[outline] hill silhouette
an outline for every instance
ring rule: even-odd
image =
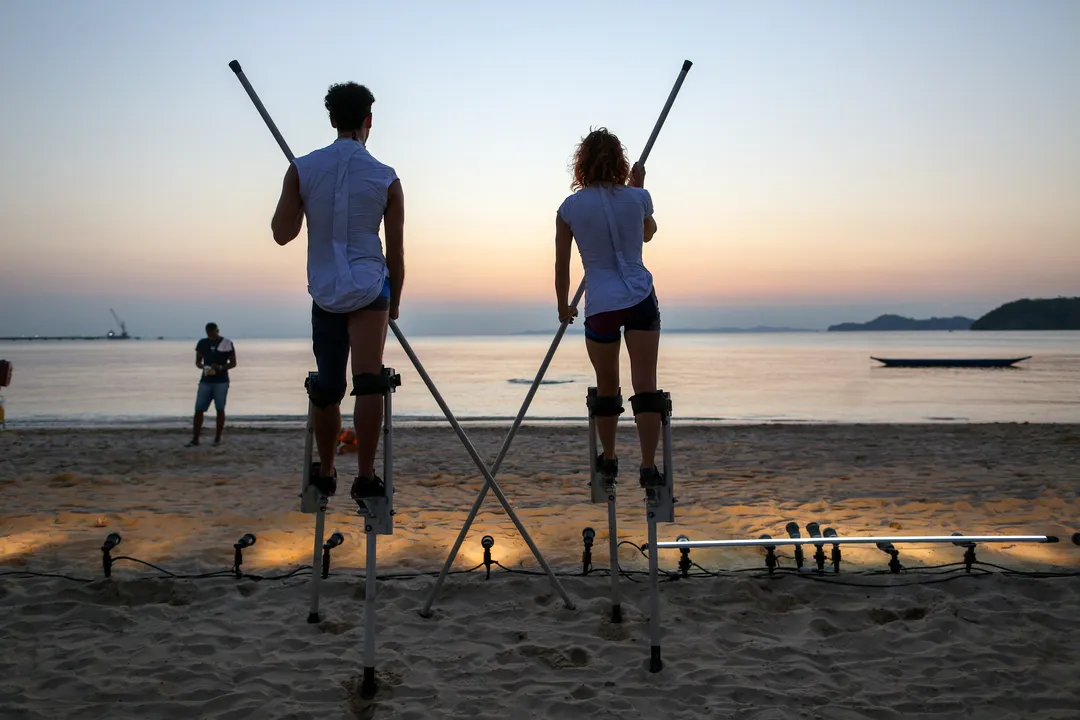
[[[971,330],[1080,330],[1080,297],[1061,297],[1052,299],[1022,299],[1007,303],[993,310],[972,323]]]
[[[914,319],[892,314],[885,314],[865,323],[856,323],[850,322],[833,325],[828,327],[828,332],[849,331],[902,331],[925,330],[968,330],[974,321],[969,318],[958,316],[947,318]]]

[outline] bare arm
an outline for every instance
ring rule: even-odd
[[[197,368],[202,369],[204,366],[204,359],[202,354],[196,349],[196,355],[195,364]]]
[[[645,218],[644,223],[644,242],[647,243],[653,238],[657,230],[657,225],[653,217],[651,216]]]
[[[274,239],[277,244],[283,246],[298,236],[301,230],[303,217],[303,205],[300,193],[299,175],[295,165],[291,163],[284,177],[282,191],[271,224]]]
[[[226,362],[225,370],[229,370],[235,368],[237,365],[237,358],[235,350],[232,350],[228,355],[227,364]]]
[[[405,215],[403,190],[399,179],[395,179],[388,189],[387,205],[384,214],[384,224],[387,265],[390,277],[390,319],[397,319],[405,275],[405,269],[403,239]]]
[[[556,250],[555,265],[555,286],[560,322],[566,322],[570,320],[577,314],[576,309],[572,310],[569,307],[570,277],[570,260],[573,237],[572,229],[557,214],[555,241]]]
[[[644,183],[646,172],[644,166],[636,162],[632,167],[628,184],[632,187],[644,189]],[[646,244],[652,239],[656,232],[657,228],[655,221],[651,214],[644,219],[644,235],[643,239]],[[645,207],[647,212],[651,212],[651,203]]]

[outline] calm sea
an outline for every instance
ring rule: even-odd
[[[1080,422],[1080,332],[920,332],[906,333],[668,334],[662,340],[659,373],[662,387],[672,393],[676,419],[731,423],[800,422]],[[14,362],[14,384],[3,390],[8,427],[145,425],[178,426],[188,424],[200,372],[194,366],[194,341],[0,342],[0,357]],[[515,414],[551,340],[544,336],[506,337],[416,337],[409,340],[456,416],[464,420],[509,421]],[[235,339],[240,364],[232,373],[228,410],[232,423],[252,425],[300,424],[308,406],[302,382],[314,363],[308,340]],[[585,415],[584,397],[592,375],[580,334],[565,338],[527,417],[553,421],[582,420]],[[404,383],[395,396],[395,416],[401,420],[434,421],[443,417],[393,336],[388,339],[387,364],[399,370]],[[892,357],[1033,357],[1014,370],[888,369],[871,360],[870,355]],[[624,357],[624,377],[629,378],[628,362]]]

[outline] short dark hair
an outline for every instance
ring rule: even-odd
[[[368,116],[370,116],[375,98],[369,89],[354,82],[330,85],[324,103],[331,120],[339,131],[348,131],[359,130]]]
[[[212,331],[217,331],[218,327],[216,323],[210,322],[205,325],[205,331],[208,333]]]

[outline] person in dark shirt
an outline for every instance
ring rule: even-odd
[[[196,366],[202,370],[195,406],[193,438],[186,446],[190,447],[199,445],[199,438],[205,413],[213,400],[216,412],[216,431],[214,445],[220,445],[225,422],[225,405],[230,382],[228,371],[237,365],[235,348],[230,340],[221,336],[216,323],[208,323],[205,328],[207,337],[199,340],[196,346]]]

